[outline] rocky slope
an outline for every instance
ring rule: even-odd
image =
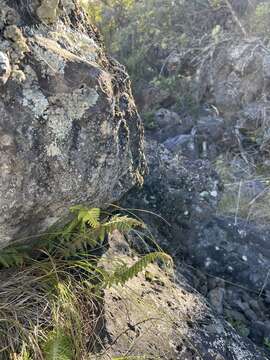
[[[144,170],[144,161],[142,144],[143,130],[131,93],[129,78],[121,65],[108,57],[95,31],[85,20],[73,1],[46,1],[15,1],[1,1],[0,28],[0,107],[1,111],[0,128],[0,153],[1,161],[0,198],[0,248],[12,241],[39,234],[58,219],[62,217],[71,205],[84,203],[100,206],[118,199],[136,183],[141,183]]]
[[[147,359],[264,360],[268,358],[267,349],[259,350],[252,341],[261,346],[265,345],[270,333],[269,320],[269,286],[267,274],[269,258],[268,232],[239,219],[238,213],[234,219],[221,217],[217,210],[224,188],[213,162],[227,150],[237,149],[244,162],[249,144],[254,145],[254,134],[247,130],[259,130],[264,146],[267,142],[267,124],[247,108],[253,102],[252,109],[268,103],[268,54],[260,44],[243,42],[211,50],[203,60],[193,80],[199,90],[193,93],[199,104],[199,115],[176,113],[171,107],[165,92],[148,92],[147,103],[161,106],[155,113],[154,131],[147,133],[146,149],[149,171],[142,190],[133,189],[123,201],[125,206],[146,209],[158,214],[140,213],[159,243],[173,255],[175,262],[175,277],[167,276],[162,268],[154,265],[124,286],[105,291],[103,300],[102,331],[96,334],[102,349],[94,354],[94,359],[118,356],[141,356]],[[143,128],[131,94],[128,76],[122,66],[107,56],[96,31],[86,23],[75,2],[47,0],[40,1],[0,0],[1,9],[0,26],[0,106],[1,110],[0,129],[1,182],[0,191],[0,248],[17,239],[35,236],[63,216],[72,204],[83,204],[101,206],[121,198],[134,184],[142,184],[145,168],[143,149]],[[154,248],[145,234],[129,236],[126,240],[116,232],[109,240],[110,249],[103,257],[119,257],[131,265],[137,258],[134,248],[141,254]],[[182,68],[174,65],[168,70],[170,62],[166,61],[163,71],[169,74]],[[264,164],[267,159],[266,147],[259,145]],[[239,330],[240,336],[226,320]],[[173,61],[181,60],[180,53]]]
[[[164,359],[169,360],[194,360],[198,359],[209,360],[247,360],[251,359],[266,360],[266,356],[256,348],[252,342],[239,336],[229,324],[212,309],[202,296],[191,287],[183,276],[171,273],[166,275],[163,270],[156,265],[150,265],[145,273],[141,273],[138,277],[131,279],[124,287],[118,286],[105,291],[104,298],[103,330],[100,335],[102,342],[102,351],[94,355],[93,359],[105,359],[124,356],[132,358],[137,357],[148,360]],[[120,259],[130,265],[138,259],[129,243],[116,231],[109,239],[110,247],[105,255],[104,262]]]
[[[269,78],[268,74],[269,50],[260,39],[238,40],[229,43],[225,41],[213,46],[205,55],[191,81],[197,90],[193,95],[197,102],[196,113],[179,112],[173,111],[177,105],[163,107],[164,95],[160,97],[160,108],[155,111],[153,129],[147,131],[146,153],[150,171],[145,180],[143,192],[130,193],[127,202],[129,207],[149,209],[164,217],[171,225],[147,215],[142,215],[152,228],[160,242],[164,246],[174,255],[180,272],[186,274],[192,285],[208,298],[216,310],[232,323],[241,334],[251,339],[261,346],[269,347],[268,340],[270,335],[269,288],[270,255],[269,234],[269,188],[268,184],[269,162],[269,133],[268,129],[269,115]]]

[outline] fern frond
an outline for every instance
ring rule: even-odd
[[[112,275],[107,278],[106,282],[105,287],[109,287],[113,285],[113,284],[117,285],[119,284],[123,285],[129,280],[135,277],[142,271],[151,263],[157,260],[162,260],[167,263],[172,264],[172,259],[168,254],[161,252],[154,252],[148,254],[143,257],[130,267],[129,267],[125,264],[119,267]]]
[[[86,224],[93,228],[97,228],[99,226],[100,222],[100,209],[98,208],[94,208],[90,209],[81,209],[78,214],[78,219],[81,223]]]
[[[118,230],[119,232],[124,233],[128,232],[132,229],[138,227],[145,227],[145,225],[140,221],[134,218],[131,218],[127,216],[122,216],[116,215],[109,221],[103,224],[102,225],[102,226],[108,234],[109,233],[113,232],[114,230]]]
[[[2,250],[0,250],[0,267],[2,267],[9,268],[9,267],[22,265],[25,261],[25,260],[29,258],[29,255],[27,254],[27,250],[29,250],[27,246],[15,247],[10,246],[10,247],[5,248]]]
[[[136,227],[144,227],[144,224],[136,219],[125,216],[115,216],[106,222],[100,222],[100,209],[97,208],[89,209],[81,207],[74,207],[71,211],[77,213],[76,217],[66,228],[62,237],[63,241],[57,246],[61,254],[66,257],[71,256],[79,252],[86,251],[88,247],[93,249],[99,244],[103,243],[106,235],[112,233],[115,229],[122,233],[126,233]],[[73,231],[69,238],[70,230]],[[74,231],[74,225],[77,229]]]
[[[63,329],[57,329],[50,332],[45,343],[43,347],[43,351],[45,360],[72,360],[73,357],[72,342],[70,337],[66,335]]]
[[[100,208],[89,208],[81,206],[74,206],[70,208],[70,211],[75,214],[77,219],[79,223],[86,224],[88,224],[90,227],[95,228],[100,225],[100,215],[101,211]]]

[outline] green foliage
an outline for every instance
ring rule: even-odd
[[[23,264],[26,259],[28,258],[28,254],[29,248],[28,246],[11,246],[1,250],[0,251],[0,267],[4,267],[7,268],[15,266],[19,266]]]
[[[242,322],[238,320],[232,319],[228,319],[229,322],[240,335],[244,337],[248,337],[248,336],[250,332],[249,328]]]
[[[93,249],[98,246],[102,245],[106,236],[116,230],[122,233],[128,233],[131,229],[144,226],[141,222],[133,218],[126,216],[115,215],[108,219],[100,220],[100,209],[94,208],[95,209],[90,209],[83,207],[77,206],[70,209],[75,216],[72,222],[67,225],[62,232],[58,233],[56,237],[51,242],[51,250],[53,250],[60,256],[69,257],[81,251],[87,251],[88,247]]]
[[[265,338],[264,340],[264,344],[270,351],[270,338]]]
[[[49,333],[43,347],[43,352],[45,359],[46,360],[72,360],[73,356],[72,346],[72,342],[70,337],[66,335],[64,329],[58,328]]]
[[[135,228],[145,226],[138,220],[127,216],[117,215],[111,216],[97,208],[90,209],[80,206],[71,207],[73,218],[62,230],[57,231],[38,244],[43,257],[32,260],[25,248],[21,247],[11,248],[1,253],[4,267],[19,264],[28,259],[22,270],[14,268],[15,277],[1,284],[3,290],[0,294],[1,305],[0,310],[0,347],[4,348],[1,359],[10,360],[11,351],[15,360],[31,360],[35,359],[54,360],[77,360],[86,359],[89,354],[89,343],[96,341],[93,331],[97,325],[104,289],[115,284],[123,285],[129,280],[136,276],[151,263],[157,260],[161,260],[167,264],[172,262],[171,258],[161,251],[148,254],[141,258],[131,266],[127,266],[123,261],[115,261],[108,256],[108,268],[104,267],[104,262],[97,256],[91,255],[91,251],[99,248],[104,243],[105,235],[117,230],[124,234]]]
[[[155,112],[156,111],[151,110],[143,113],[142,116],[144,121],[144,125],[146,130],[153,130],[153,129],[157,128],[157,125],[154,118]]]
[[[146,255],[136,262],[136,263],[129,267],[125,264],[120,265],[113,273],[112,275],[106,274],[104,285],[109,287],[114,284],[118,285],[119,284],[124,285],[126,282],[135,277],[142,271],[151,263],[157,260],[161,260],[167,263],[171,264],[172,260],[170,256],[165,253],[161,252],[154,252]]]
[[[73,215],[73,218],[63,229],[55,231],[49,236],[45,236],[43,240],[37,243],[36,248],[32,248],[27,246],[10,246],[0,251],[0,266],[5,267],[9,267],[22,265],[26,260],[30,258],[30,253],[38,250],[50,254],[59,258],[63,257],[67,258],[81,252],[87,252],[88,248],[92,249],[103,244],[105,236],[116,230],[122,233],[127,233],[132,229],[138,227],[144,227],[143,223],[133,218],[126,216],[115,215],[101,220],[101,210],[98,208],[88,208],[81,206],[73,206],[70,210]]]
[[[142,101],[142,89],[147,88],[149,84],[154,82],[157,89],[167,89],[169,106],[174,105],[173,111],[187,111],[194,115],[198,107],[196,93],[192,87],[191,82],[196,87],[196,71],[205,54],[206,49],[213,47],[225,39],[233,38],[237,33],[239,37],[239,23],[238,26],[226,0],[183,0],[179,1],[165,0],[142,0],[138,1],[132,0],[82,0],[91,20],[99,27],[104,36],[106,46],[117,59],[126,66],[132,80],[135,97],[137,97],[139,107]],[[236,16],[243,28],[247,29],[248,35],[260,35],[270,37],[270,6],[269,1],[253,0],[236,2],[231,1]],[[175,70],[171,74],[166,65],[169,57],[175,53],[180,55],[181,61]],[[148,115],[153,109],[144,104],[146,128],[150,130],[154,128],[155,124]]]
[[[77,219],[78,223],[85,225],[89,224],[88,225],[93,228],[97,228],[100,224],[100,214],[101,212],[99,208],[92,208],[90,209],[78,206],[71,208],[71,212],[72,212],[76,214],[77,212]]]

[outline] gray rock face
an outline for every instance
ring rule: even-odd
[[[261,97],[264,93],[268,92],[270,69],[270,56],[268,50],[264,48],[263,44],[258,40],[253,39],[242,42],[222,45],[218,47],[213,55],[212,60],[206,61],[202,69],[200,74],[205,76],[207,70],[207,81],[201,84],[201,89],[200,98],[212,96],[217,109],[223,113],[230,114],[241,109],[246,105]]]
[[[231,43],[226,42],[218,46],[213,53],[208,56],[201,67],[198,71],[198,100],[202,102],[206,102],[214,105],[219,115],[225,119],[227,127],[238,129],[243,139],[253,143],[257,145],[263,153],[267,153],[269,146],[269,104],[270,66],[270,52],[259,39],[249,39],[245,41],[235,41]]]
[[[147,267],[150,278],[143,272],[136,277],[128,281],[128,286],[119,286],[104,291],[104,306],[103,320],[104,326],[100,338],[102,342],[102,353],[93,355],[92,359],[105,359],[109,356],[122,356],[128,352],[130,356],[139,357],[146,355],[150,359],[193,360],[197,359],[214,360],[266,360],[267,356],[262,353],[247,339],[240,337],[226,321],[216,315],[201,296],[191,288],[183,276],[177,276],[177,283],[173,282],[158,266],[152,264]],[[111,266],[111,259],[119,257],[130,266],[134,261],[128,253],[132,253],[125,239],[116,232],[109,239],[110,248],[104,257],[102,265]]]
[[[270,258],[269,227],[259,228],[252,224],[247,224],[243,221],[239,220],[237,225],[234,224],[234,219],[230,218],[218,218],[218,217],[208,222],[198,233],[194,234],[194,240],[186,242],[189,254],[194,263],[206,272],[227,278],[233,282],[259,292],[266,289],[270,290],[270,281],[268,272],[270,268]]]
[[[174,256],[177,272],[185,276],[189,283],[208,299],[214,310],[232,324],[241,336],[248,337],[261,347],[268,338],[265,334],[268,328],[269,321],[270,285],[269,271],[270,267],[269,226],[263,227],[254,225],[238,218],[235,226],[235,218],[217,216],[216,209],[220,198],[222,187],[219,177],[208,160],[192,159],[173,153],[155,141],[148,141],[146,148],[146,154],[149,165],[149,173],[145,178],[145,183],[142,191],[138,192],[134,188],[130,193],[124,206],[138,209],[142,208],[150,210],[151,214],[140,214],[151,229],[157,241]],[[260,184],[251,183],[252,187],[244,190],[246,194],[260,191]],[[136,247],[143,249],[147,247],[142,242]],[[241,166],[234,169],[238,172],[242,170]],[[161,216],[162,218],[153,215],[153,213]]]
[[[152,223],[157,220],[153,229],[162,226],[165,236],[162,242],[163,247],[169,245],[170,250],[177,247],[190,231],[191,228],[194,229],[200,228],[211,219],[216,210],[216,208],[220,195],[221,185],[217,174],[213,169],[210,162],[206,160],[196,159],[197,160],[187,158],[178,153],[174,154],[163,145],[156,142],[148,140],[145,147],[145,151],[149,169],[149,174],[145,178],[143,190],[139,192],[135,190],[128,195],[124,206],[140,209],[148,208],[161,215],[173,226],[167,227],[165,222],[151,215],[149,218],[144,216],[146,223]],[[170,235],[176,228],[176,232],[170,240]],[[187,237],[186,241],[190,241]]]
[[[77,13],[75,4],[71,1],[70,17],[66,21],[51,17],[46,17],[46,22],[54,20],[50,25],[43,23],[41,9],[35,25],[31,26],[32,18],[36,16],[34,9],[29,18],[24,8],[20,7],[20,15],[4,1],[0,1],[3,19],[1,19],[0,51],[4,52],[3,59],[10,59],[11,73],[7,82],[0,87],[0,215],[0,248],[14,240],[38,234],[65,214],[69,206],[83,203],[91,205],[100,206],[118,199],[136,183],[141,183],[144,170],[144,159],[142,142],[143,130],[131,93],[129,79],[122,66],[108,58],[94,30],[84,25],[81,13]]]

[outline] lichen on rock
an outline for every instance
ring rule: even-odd
[[[143,137],[143,128],[132,97],[129,80],[123,68],[107,56],[102,44],[98,43],[96,33],[80,21],[80,29],[70,25],[73,18],[67,19],[68,13],[75,9],[75,1],[64,1],[65,9],[59,9],[57,1],[42,1],[37,11],[37,3],[30,2],[20,9],[20,21],[16,24],[9,24],[6,19],[2,19],[3,28],[0,37],[0,49],[10,62],[11,73],[4,85],[0,89],[0,135],[11,139],[12,146],[0,146],[1,166],[0,189],[0,248],[15,239],[39,234],[57,219],[63,216],[71,205],[85,203],[91,205],[100,206],[118,199],[135,184],[141,182],[144,172]],[[50,10],[48,19],[54,18],[59,10],[64,12],[53,25],[49,26],[42,17],[46,10]],[[42,18],[37,22],[31,23],[37,20],[37,12]]]
[[[5,84],[7,81],[9,77],[11,72],[11,68],[10,63],[8,56],[4,53],[0,51],[0,80],[1,84]]]

